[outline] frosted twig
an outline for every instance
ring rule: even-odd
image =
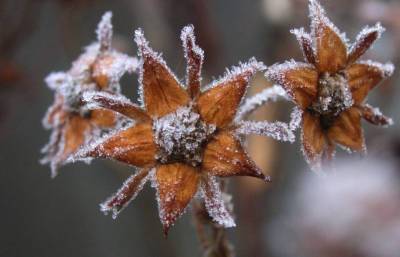
[[[286,100],[290,100],[289,99],[285,91],[282,87],[278,85],[277,85],[272,86],[274,87],[268,88],[246,100],[243,105],[239,108],[238,112],[235,118],[235,121],[238,122],[244,119],[250,115],[258,108],[266,103],[270,101],[276,101],[280,98],[282,98]]]
[[[287,123],[282,122],[252,121],[244,121],[239,123],[239,127],[236,129],[236,133],[240,135],[248,135],[253,134],[270,137],[276,140],[283,141],[287,141],[292,143],[296,140],[293,131],[289,127]]]

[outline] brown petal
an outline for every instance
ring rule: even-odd
[[[107,70],[108,70],[113,67],[112,66],[115,60],[114,56],[110,54],[106,54],[108,55],[101,55],[101,57],[96,59],[92,67],[93,80],[96,82],[97,86],[101,89],[107,89],[109,85],[110,79],[108,73],[107,75]]]
[[[203,120],[220,128],[227,126],[232,122],[242,98],[244,95],[250,79],[255,73],[261,70],[265,67],[262,63],[257,62],[255,59],[251,59],[249,62],[238,67],[236,67],[223,78],[216,82],[216,85],[212,85],[210,89],[201,94],[197,102],[200,114]]]
[[[97,126],[105,128],[110,128],[114,126],[116,122],[116,118],[115,113],[109,110],[95,109],[97,110],[92,110],[90,114],[90,121]]]
[[[323,131],[320,124],[320,118],[313,115],[306,111],[303,113],[302,132],[302,145],[303,153],[310,165],[317,167],[320,166],[322,160],[322,156],[326,146],[326,136]]]
[[[104,92],[85,92],[83,96],[83,101],[90,106],[91,105],[112,110],[130,118],[134,120],[143,122],[147,122],[151,121],[151,119],[144,110],[137,106],[131,102],[126,98],[120,95],[116,95]]]
[[[302,29],[295,29],[291,31],[296,37],[299,43],[303,53],[304,57],[308,63],[313,64],[315,64],[315,54],[314,52],[312,39],[310,35],[304,31],[304,28],[300,28]]]
[[[383,33],[384,29],[379,23],[372,27],[368,27],[364,29],[361,32],[357,37],[356,41],[355,42],[351,48],[348,57],[348,65],[353,63],[359,59],[371,46],[380,36]]]
[[[393,66],[389,64],[384,65],[372,62],[360,62],[352,65],[346,69],[348,80],[349,86],[352,93],[353,99],[355,104],[361,104],[365,99],[370,91],[380,82],[385,78],[389,76],[393,73]]]
[[[63,150],[61,155],[59,158],[63,161],[67,159],[71,155],[77,152],[80,146],[84,144],[86,140],[86,136],[91,128],[89,121],[77,115],[72,115],[69,119],[66,124],[64,130],[64,134],[63,138],[64,144]]]
[[[317,1],[310,1],[310,13],[312,32],[315,41],[316,61],[316,66],[320,72],[327,72],[334,73],[344,68],[347,62],[347,48],[344,41],[339,34],[340,33],[338,30],[328,18],[324,10]]]
[[[139,49],[139,54],[143,60],[140,82],[143,92],[143,99],[147,112],[152,116],[158,117],[173,112],[180,107],[189,104],[190,99],[186,91],[182,87],[174,75],[167,66],[163,59],[149,47],[147,42],[141,30],[137,30],[135,34],[135,40]]]
[[[147,123],[142,123],[117,133],[87,152],[82,153],[79,157],[100,157],[113,159],[132,165],[139,167],[148,167],[155,164],[156,146],[153,140],[153,133],[151,124]]]
[[[201,79],[201,72],[203,61],[204,55],[203,51],[200,47],[196,45],[194,33],[194,29],[192,25],[190,25],[183,28],[181,35],[181,39],[183,42],[184,51],[187,64],[187,86],[189,95],[193,98],[198,97],[200,93]]]
[[[212,217],[214,221],[221,225],[225,227],[232,227],[236,226],[235,222],[232,216],[229,212],[226,205],[220,188],[220,184],[218,182],[215,177],[204,174],[201,185],[202,193],[207,211],[210,217]]]
[[[159,199],[159,208],[160,218],[164,228],[165,235],[167,235],[169,229],[174,223],[178,217],[182,214],[192,198],[197,191],[199,179],[199,171],[193,167],[182,163],[176,163],[174,164],[167,164],[158,166],[156,172],[157,190]]]
[[[106,214],[111,211],[114,219],[119,213],[135,198],[142,189],[144,185],[149,179],[149,169],[143,169],[131,176],[125,181],[123,185],[118,191],[118,192],[101,204],[101,210]]]
[[[292,61],[281,64],[275,65],[268,68],[266,73],[266,77],[276,83],[281,84],[293,100],[300,108],[305,109],[310,105],[317,95],[318,77],[318,72],[314,68],[309,65],[302,63],[297,63]]]
[[[372,124],[381,126],[385,126],[392,125],[393,122],[392,119],[382,114],[379,110],[379,109],[373,107],[369,105],[364,105],[360,107],[362,113],[362,117],[366,120]]]
[[[260,178],[269,182],[270,178],[265,176],[245,152],[240,142],[229,131],[221,131],[208,143],[205,149],[203,158],[202,169],[212,175],[221,177],[236,176],[250,176]]]
[[[335,142],[341,145],[349,148],[355,151],[362,151],[364,148],[364,139],[363,132],[361,126],[361,114],[357,108],[353,107],[341,113],[336,119],[331,127],[328,132],[328,137]]]

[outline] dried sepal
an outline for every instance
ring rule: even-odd
[[[317,0],[310,0],[309,4],[311,23],[311,27],[312,35],[315,41],[315,57],[316,55],[315,63],[320,72],[329,72],[334,73],[345,67],[347,63],[347,50],[346,41],[335,26],[326,15],[325,11]]]
[[[286,62],[282,64],[277,64],[270,66],[265,74],[267,78],[283,86],[288,94],[297,105],[304,109],[308,107],[317,95],[318,73],[311,65],[304,63],[300,63],[292,60]]]
[[[262,70],[266,67],[261,63],[257,62],[255,59],[251,59],[249,62],[233,68],[222,78],[212,84],[207,91],[201,94],[197,102],[200,115],[204,121],[211,124],[215,124],[218,128],[222,128],[230,124],[233,120],[239,106],[248,86],[250,78],[257,72]]]
[[[322,158],[323,153],[326,146],[326,136],[323,131],[321,127],[319,117],[315,117],[308,113],[304,111],[302,121],[302,131],[301,135],[302,143],[302,150],[308,163],[314,168],[318,169],[321,164]]]
[[[186,105],[190,100],[189,96],[176,77],[168,67],[162,57],[151,49],[141,29],[135,30],[135,41],[138,46],[139,51],[138,55],[142,57],[139,82],[142,92],[143,102],[147,112],[150,116],[159,117],[175,111],[180,107]]]
[[[304,28],[299,28],[301,29],[295,29],[291,30],[291,34],[292,32],[296,37],[296,38],[299,43],[304,57],[307,62],[311,64],[315,64],[316,60],[315,59],[315,51],[313,47],[313,42],[310,34],[306,32],[305,32]]]
[[[112,196],[103,203],[100,206],[101,211],[107,214],[112,211],[112,217],[115,219],[120,212],[133,200],[134,200],[145,184],[150,178],[149,169],[142,169],[135,174],[130,176],[124,183],[120,189]]]
[[[51,178],[55,178],[56,177],[58,173],[58,169],[62,164],[62,160],[59,159],[57,155],[60,151],[60,145],[61,141],[63,138],[63,129],[59,128],[52,130],[52,132],[50,138],[49,143],[44,146],[41,150],[41,152],[46,155],[40,160],[40,163],[44,165],[46,164],[50,164],[51,174]]]
[[[79,159],[92,158],[97,157],[113,159],[138,167],[152,167],[155,163],[155,157],[157,149],[156,144],[154,143],[152,127],[150,123],[141,123],[115,133],[100,140],[100,142],[95,142],[85,149],[80,150],[74,158]]]
[[[186,79],[186,83],[188,92],[191,97],[194,98],[198,97],[200,93],[201,81],[201,73],[204,57],[204,53],[202,49],[196,44],[193,25],[188,25],[182,29],[181,35],[181,39],[183,43],[184,53],[187,62]]]
[[[282,87],[278,85],[275,85],[271,87],[266,89],[265,89],[259,93],[251,97],[246,99],[245,101],[240,107],[236,115],[235,119],[236,123],[244,119],[249,116],[258,108],[262,106],[268,102],[272,102],[276,101],[281,98],[284,99],[288,99],[288,97],[285,91]]]
[[[384,79],[392,75],[394,70],[394,66],[390,63],[386,64],[381,64],[376,62],[368,61],[360,61],[349,66],[346,70],[347,75],[348,79],[348,83],[352,94],[353,100],[356,105],[362,103],[365,99],[370,91]]]
[[[112,16],[112,12],[110,11],[106,11],[108,12],[104,13],[99,23],[96,31],[97,37],[100,47],[100,51],[107,51],[111,49],[112,38],[113,34],[113,27],[111,22]]]
[[[117,116],[116,118],[115,113],[109,110],[102,109],[98,109],[96,110],[92,110],[90,113],[90,121],[92,125],[94,125],[99,128],[110,128],[116,125],[117,121]]]
[[[356,40],[352,46],[349,51],[347,63],[348,65],[353,63],[357,61],[372,45],[382,34],[385,30],[381,25],[382,24],[378,23],[375,26],[371,27],[368,26],[363,29],[359,34],[356,39]]]
[[[363,132],[361,126],[361,116],[360,112],[357,108],[353,107],[348,110],[341,113],[335,120],[328,132],[329,138],[335,142],[353,151],[364,151],[365,147]]]
[[[84,92],[82,101],[86,103],[87,108],[93,109],[98,108],[106,108],[121,114],[127,117],[136,121],[145,122],[149,122],[151,119],[143,109],[133,103],[128,99],[121,95],[117,95],[104,92]]]
[[[231,176],[250,176],[260,178],[266,181],[270,181],[269,177],[264,175],[261,171],[245,152],[239,140],[229,131],[221,131],[209,142],[205,148],[202,166],[202,170],[214,176],[226,177]]]
[[[227,207],[223,198],[223,195],[221,191],[220,184],[215,177],[206,175],[204,175],[201,181],[201,193],[205,203],[206,209],[210,217],[217,223],[222,226],[227,228],[236,226],[235,222]]]
[[[389,126],[393,124],[393,120],[391,118],[384,115],[381,112],[378,108],[370,106],[371,105],[366,104],[362,106],[361,105],[360,110],[364,119],[372,124],[382,126]]]
[[[237,126],[239,127],[234,131],[240,135],[249,135],[253,134],[263,136],[270,137],[274,139],[279,141],[290,142],[294,142],[295,136],[292,131],[286,123],[282,122],[252,121],[241,121]]]
[[[163,225],[165,235],[167,235],[169,229],[183,212],[197,191],[199,182],[199,172],[194,167],[180,163],[175,163],[173,164],[169,164],[161,165],[156,168],[156,185],[158,198],[160,219]]]

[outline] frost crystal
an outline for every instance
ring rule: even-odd
[[[297,107],[294,107],[292,112],[290,116],[291,118],[291,120],[289,124],[289,129],[293,131],[297,130],[297,128],[299,128],[301,124],[302,119],[303,111],[302,109],[296,106]]]
[[[278,85],[274,85],[273,87],[269,88],[268,88],[257,94],[248,99],[244,102],[239,109],[235,119],[236,123],[242,120],[246,117],[248,116],[258,108],[266,103],[271,101],[274,102],[278,100],[280,98],[287,99],[287,96],[285,91],[282,87]]]
[[[234,227],[236,226],[235,222],[233,218],[227,209],[226,202],[230,198],[225,197],[221,191],[220,186],[216,178],[211,176],[202,183],[201,190],[202,197],[204,198],[205,204],[207,211],[212,218],[216,222],[220,225],[226,227]]]
[[[184,107],[179,109],[175,112],[154,121],[153,126],[155,140],[160,148],[160,152],[157,158],[163,163],[167,163],[182,160],[193,166],[198,166],[202,160],[202,146],[208,138],[216,129],[214,125],[207,125],[200,119],[200,115],[194,112],[191,107]]]
[[[280,122],[275,122],[271,123],[266,121],[243,121],[238,124],[239,128],[235,131],[240,135],[246,135],[253,134],[270,137],[276,140],[283,141],[294,142],[295,138],[293,132],[286,123]]]
[[[96,31],[97,37],[97,39],[100,44],[100,51],[109,50],[111,47],[113,32],[113,27],[111,21],[112,16],[112,12],[108,11],[103,15]]]
[[[238,77],[239,75],[248,73],[251,76],[246,76],[248,79],[258,71],[262,71],[266,69],[266,67],[263,62],[258,62],[253,56],[248,62],[244,63],[239,63],[239,66],[234,66],[230,69],[227,69],[223,77],[219,78],[220,79],[215,80],[204,89],[204,91],[212,88],[218,85],[225,83],[227,83]]]

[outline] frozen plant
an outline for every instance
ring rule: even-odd
[[[224,76],[203,88],[201,84],[201,69],[204,57],[202,49],[196,45],[193,26],[187,26],[182,29],[181,38],[187,65],[185,86],[180,82],[168,67],[162,57],[151,48],[141,29],[136,30],[135,38],[140,58],[140,101],[143,106],[137,106],[124,97],[102,92],[86,92],[83,97],[88,106],[112,110],[133,120],[134,125],[116,131],[99,139],[80,150],[70,161],[85,160],[99,157],[113,159],[137,167],[138,171],[127,180],[119,191],[100,206],[105,213],[111,212],[114,218],[138,193],[149,179],[157,192],[160,219],[163,225],[165,235],[196,194],[202,197],[209,215],[215,222],[224,227],[234,227],[235,223],[223,200],[218,177],[251,176],[270,181],[249,157],[242,145],[241,136],[254,133],[285,141],[294,141],[294,136],[288,124],[280,122],[258,122],[235,120],[236,114],[252,76],[256,73],[265,69],[264,65],[252,58],[246,63],[242,63],[228,71]]]
[[[101,133],[116,126],[118,121],[118,117],[114,112],[107,110],[90,110],[82,104],[82,93],[103,91],[101,92],[117,93],[120,91],[119,80],[125,73],[131,73],[137,69],[138,65],[137,59],[115,51],[111,46],[112,35],[111,12],[106,12],[103,16],[97,28],[97,42],[85,48],[85,52],[73,63],[71,69],[65,72],[53,72],[44,80],[49,88],[55,92],[55,99],[53,104],[48,110],[43,120],[43,124],[46,129],[52,130],[50,141],[41,151],[46,155],[41,161],[44,164],[50,164],[52,177],[56,177],[58,168],[64,164],[67,159],[79,149],[79,147],[98,137]]]
[[[392,122],[390,118],[384,116],[379,110],[364,103],[368,93],[384,79],[392,75],[395,67],[391,64],[382,64],[371,61],[357,61],[383,33],[384,29],[378,22],[375,26],[364,28],[351,46],[346,38],[327,17],[325,12],[317,0],[310,0],[309,4],[311,24],[311,33],[307,33],[303,28],[292,30],[300,44],[306,62],[287,61],[282,64],[275,64],[267,69],[266,77],[278,84],[282,85],[295,104],[302,110],[301,127],[302,149],[307,162],[316,170],[320,168],[323,161],[333,159],[336,143],[349,151],[365,152],[365,146],[363,132],[361,126],[361,117],[374,125],[390,125]]]

